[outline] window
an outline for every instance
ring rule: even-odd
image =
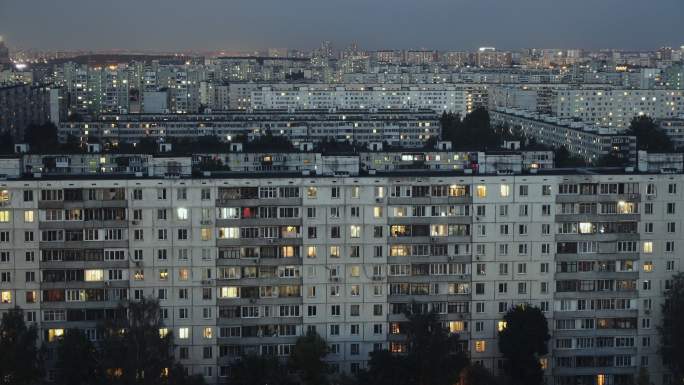
[[[179,339],[188,339],[189,337],[189,328],[187,327],[181,327],[183,328],[179,328]]]
[[[10,221],[10,211],[8,210],[0,210],[0,223],[6,223]]]
[[[26,223],[30,223],[34,222],[34,211],[32,210],[28,210],[24,211],[24,222]]]
[[[487,194],[487,189],[485,185],[477,185],[476,188],[476,196],[479,198],[486,198]]]
[[[510,193],[510,185],[506,184],[502,184],[501,186],[500,184],[500,196],[503,197],[509,197]]]
[[[475,343],[475,351],[479,353],[481,353],[485,352],[486,348],[486,341],[482,340],[476,340]]]

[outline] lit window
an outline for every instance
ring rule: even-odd
[[[213,329],[210,327],[205,327],[203,330],[203,337],[207,339],[211,339],[213,336]]]
[[[316,258],[317,254],[317,250],[316,246],[308,246],[307,251],[307,257],[310,258]]]
[[[64,329],[49,329],[48,332],[48,341],[50,342],[54,341],[59,338],[63,336],[64,332]]]
[[[478,185],[476,188],[476,194],[478,198],[485,198],[487,195],[487,189],[485,185]]]
[[[239,294],[239,292],[238,287],[221,287],[220,290],[220,297],[223,298],[238,298]]]
[[[182,339],[188,339],[189,337],[189,328],[185,327],[181,327],[183,328],[179,328],[179,338]]]
[[[486,341],[482,340],[479,340],[475,341],[475,351],[481,353],[485,352],[486,348]]]
[[[189,269],[185,268],[183,268],[179,270],[179,280],[183,281],[187,281],[189,278]]]
[[[5,223],[10,221],[10,214],[9,210],[1,210],[0,213],[0,222],[1,222]]]
[[[211,229],[207,228],[201,228],[201,240],[203,241],[207,241],[211,240]]]
[[[26,210],[24,213],[24,222],[26,223],[30,223],[34,222],[34,211],[32,210]]]
[[[317,196],[317,187],[308,187],[307,192],[307,197],[310,199],[315,199]]]
[[[374,217],[377,218],[381,218],[383,215],[383,210],[381,206],[377,206],[373,208]]]
[[[12,295],[11,291],[4,291],[0,292],[0,303],[6,304],[10,304],[12,301]]]
[[[607,379],[605,374],[598,374],[596,380],[596,385],[606,385],[607,383]]]
[[[84,273],[84,280],[87,282],[99,281],[103,281],[104,273],[103,275],[103,270],[99,269],[92,269],[90,270],[85,270]]]
[[[350,228],[350,237],[353,238],[359,238],[361,235],[361,227],[358,225],[351,225]]]
[[[237,227],[229,227],[225,228],[219,228],[218,237],[220,239],[238,239],[239,237],[239,228]]]
[[[10,198],[10,194],[8,190],[0,190],[0,204],[3,204],[9,202]]]
[[[590,234],[594,232],[593,230],[594,228],[593,224],[589,222],[580,222],[579,225],[579,233],[582,234]]]
[[[653,251],[653,241],[643,242],[643,252],[646,253],[652,253]]]
[[[185,208],[180,207],[182,208],[177,208],[177,219],[180,220],[187,220],[188,218],[188,210],[189,209]]]
[[[498,321],[497,325],[497,329],[499,332],[503,331],[506,327],[507,325],[506,321]]]
[[[646,272],[652,272],[654,267],[653,263],[650,261],[646,262],[645,262],[643,266],[643,271]]]
[[[168,278],[168,269],[161,269],[159,272],[159,279],[162,280],[167,280]]]
[[[353,265],[350,270],[350,273],[351,277],[359,277],[360,275],[360,267],[357,265]]]
[[[510,185],[505,184],[501,184],[503,185],[500,185],[500,193],[501,197],[508,197],[510,193]]]
[[[168,329],[166,328],[160,328],[159,331],[159,337],[161,338],[165,338],[168,334]]]
[[[464,322],[465,321],[450,321],[449,324],[449,330],[451,333],[455,333],[463,331],[465,327]]]

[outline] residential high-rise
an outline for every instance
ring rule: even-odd
[[[506,311],[519,303],[539,306],[548,319],[552,337],[549,354],[541,359],[548,384],[626,384],[643,366],[648,368],[653,384],[667,384],[668,376],[657,353],[661,303],[672,276],[683,267],[680,255],[682,222],[678,211],[684,203],[682,174],[621,173],[600,171],[573,173],[540,170],[536,173],[509,175],[468,174],[456,172],[402,173],[349,176],[314,176],[287,174],[189,178],[143,177],[80,179],[49,177],[0,181],[0,310],[22,306],[28,321],[37,323],[49,350],[68,327],[83,328],[91,339],[98,340],[96,325],[122,301],[135,301],[150,295],[160,300],[166,331],[174,331],[178,359],[193,373],[202,373],[210,384],[227,383],[230,362],[244,353],[288,356],[297,337],[313,329],[331,346],[327,359],[334,371],[355,372],[364,367],[372,350],[404,351],[403,312],[413,300],[424,310],[434,310],[451,332],[458,333],[471,358],[500,375],[503,364],[496,337]]]

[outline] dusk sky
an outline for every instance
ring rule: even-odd
[[[9,45],[42,49],[105,49],[118,48],[170,50],[177,49],[221,49],[244,50],[274,47],[309,48],[319,45],[321,40],[331,40],[337,49],[356,39],[363,49],[397,48],[471,49],[485,45],[505,49],[528,47],[569,48],[613,48],[636,49],[684,45],[684,0],[344,0],[80,0],[0,0],[0,35],[4,35]]]

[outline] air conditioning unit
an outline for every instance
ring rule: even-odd
[[[381,203],[383,202],[383,198],[377,197],[376,196],[376,201],[377,203]]]

